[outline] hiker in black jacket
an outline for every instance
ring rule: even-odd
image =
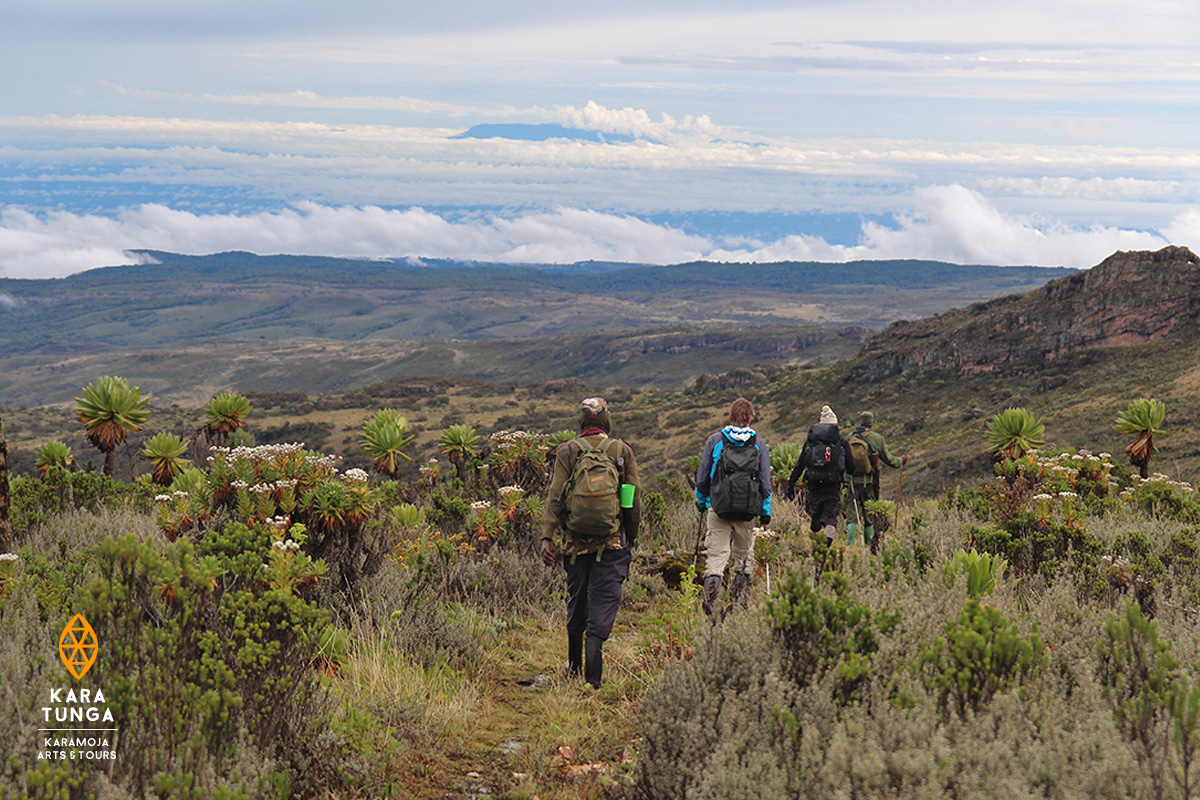
[[[841,508],[842,485],[847,474],[853,474],[855,465],[848,440],[838,431],[836,416],[829,405],[823,405],[818,422],[810,428],[799,459],[786,484],[786,495],[794,498],[796,482],[803,476],[806,495],[806,510],[811,516],[810,529],[814,532],[823,529],[828,542],[833,540]]]

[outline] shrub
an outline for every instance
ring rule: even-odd
[[[922,654],[919,664],[919,672],[927,689],[937,694],[940,709],[945,713],[951,708],[964,718],[968,712],[977,713],[997,693],[1019,684],[1026,677],[1037,672],[1046,662],[1041,641],[1035,628],[1028,639],[1022,637],[1016,629],[997,609],[979,604],[978,598],[970,597],[958,619],[946,623],[944,636],[939,638]]]
[[[865,605],[853,602],[846,577],[838,572],[824,573],[821,581],[833,590],[828,596],[793,572],[783,582],[778,596],[767,600],[766,612],[776,635],[782,645],[791,680],[800,687],[820,681],[826,672],[836,669],[840,678],[834,691],[838,702],[847,703],[861,699],[861,689],[871,677],[870,658],[878,649],[877,634],[892,631],[900,622],[900,612],[874,612]]]
[[[120,725],[119,755],[107,776],[103,771],[73,771],[73,765],[41,763],[23,749],[38,742],[21,743],[30,788],[73,782],[85,794],[95,795],[110,778],[117,790],[139,796],[221,796],[255,798],[287,796],[296,783],[342,793],[349,788],[334,757],[314,746],[316,741],[332,744],[326,730],[331,710],[316,667],[328,615],[308,600],[271,583],[263,564],[273,550],[271,532],[234,524],[196,546],[184,539],[162,548],[131,535],[107,538],[93,548],[63,552],[58,558],[32,557],[1,616],[8,631],[14,616],[41,618],[40,630],[57,630],[77,610],[90,621],[105,652],[84,678],[84,685],[103,689],[107,706]],[[28,652],[19,688],[55,685],[52,661]]]
[[[62,469],[50,468],[43,481],[27,476],[19,476],[11,481],[11,511],[13,527],[19,539],[34,527],[45,523],[53,517],[75,509],[95,510],[103,507],[148,509],[154,489],[143,484],[129,484],[118,482],[109,475],[87,472],[72,473]]]

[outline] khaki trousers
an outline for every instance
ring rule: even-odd
[[[722,575],[729,560],[732,552],[733,562],[732,575],[742,572],[750,575],[753,569],[754,520],[742,521],[722,519],[710,508],[706,516],[707,533],[705,541],[706,557],[705,576]]]

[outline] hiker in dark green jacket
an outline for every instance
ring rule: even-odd
[[[889,525],[887,515],[873,517],[866,512],[865,501],[880,499],[880,466],[886,464],[889,468],[900,469],[907,461],[908,455],[897,456],[889,452],[885,438],[873,429],[875,418],[873,412],[867,411],[860,414],[857,426],[848,437],[852,450],[858,445],[866,447],[868,458],[860,461],[856,452],[856,468],[851,478],[855,508],[851,508],[847,516],[848,523],[861,523],[864,543],[874,551]],[[853,533],[850,537],[852,543]]]
[[[563,443],[556,450],[553,475],[547,496],[540,543],[541,556],[547,566],[553,566],[561,559],[567,579],[568,676],[576,676],[582,673],[589,684],[598,689],[602,684],[602,646],[611,633],[622,595],[623,582],[628,578],[633,544],[640,524],[641,493],[634,451],[628,444],[610,437],[611,420],[606,401],[598,396],[581,401],[579,437]],[[575,465],[587,451],[602,453],[615,464],[622,483],[632,487],[631,505],[614,508],[611,533],[600,537],[585,537],[572,529],[570,502]]]

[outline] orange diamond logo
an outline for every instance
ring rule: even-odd
[[[98,642],[95,632],[82,614],[76,614],[64,629],[60,638],[59,647],[60,657],[68,670],[76,679],[81,679],[96,661],[98,650]]]

